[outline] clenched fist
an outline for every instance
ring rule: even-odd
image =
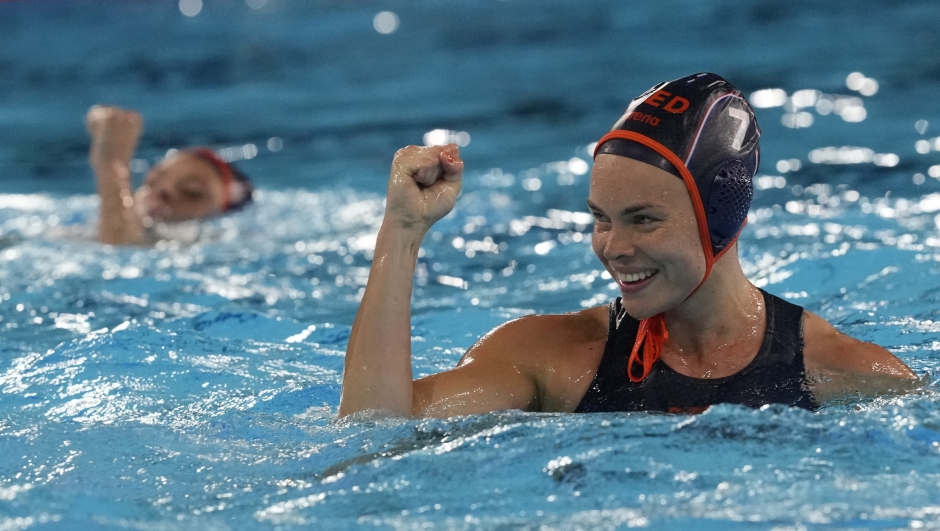
[[[436,222],[452,210],[459,194],[464,164],[459,155],[459,149],[456,145],[450,144],[445,146],[435,146],[429,147],[409,146],[397,151],[393,161],[388,189],[385,220],[399,228],[424,233]]]
[[[93,166],[117,162],[127,163],[132,158],[143,130],[143,120],[137,112],[110,106],[95,105],[89,110],[86,116],[86,125],[92,140],[89,157]]]

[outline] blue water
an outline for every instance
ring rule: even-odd
[[[640,414],[554,415],[513,412],[440,420],[335,420],[346,340],[367,276],[389,162],[394,151],[436,129],[468,132],[466,185],[455,212],[437,225],[422,249],[414,299],[415,375],[451,368],[473,341],[497,324],[528,313],[563,312],[604,303],[616,294],[590,249],[584,210],[589,145],[616,119],[629,98],[656,82],[703,70],[718,71],[750,95],[761,89],[783,89],[788,104],[758,109],[764,156],[751,217],[741,239],[741,259],[752,281],[821,315],[846,333],[886,346],[923,376],[940,371],[940,142],[939,5],[935,2],[683,1],[655,3],[522,0],[379,2],[207,1],[196,17],[185,17],[175,2],[0,2],[0,349],[0,529],[621,529],[928,529],[940,527],[940,396],[933,382],[911,395],[833,404],[816,413],[775,407],[754,410],[722,405],[695,417]],[[152,249],[102,247],[81,234],[97,211],[81,120],[89,105],[107,101],[141,110],[148,124],[135,167],[141,171],[169,148],[198,143],[254,156],[239,163],[260,186],[256,204],[238,215],[207,222],[190,243],[169,240]],[[401,22],[393,34],[377,34],[372,17],[393,10]],[[852,71],[877,82],[878,91],[868,96],[846,86]]]

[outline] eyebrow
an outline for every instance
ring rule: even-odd
[[[624,209],[618,214],[621,216],[628,216],[647,209],[653,209],[660,208],[660,206],[652,203],[642,203]],[[589,200],[587,202],[588,208],[593,211],[604,212],[598,206]]]

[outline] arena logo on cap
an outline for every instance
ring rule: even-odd
[[[671,113],[678,114],[683,112],[689,108],[690,104],[689,100],[680,96],[675,96],[661,108]],[[658,108],[669,97],[673,95],[665,90],[658,90],[643,102],[645,103]]]
[[[641,122],[646,123],[654,127],[659,125],[660,119],[657,117],[637,111],[633,111],[628,117],[627,119]]]

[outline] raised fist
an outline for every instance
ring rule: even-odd
[[[424,232],[432,225],[451,211],[459,194],[464,164],[459,155],[459,149],[456,145],[450,144],[445,146],[434,146],[430,147],[408,146],[398,151],[393,160],[388,189],[386,208],[386,221],[394,223],[397,227]]]
[[[143,120],[137,112],[110,106],[95,105],[89,110],[86,116],[86,125],[92,140],[89,157],[92,165],[115,162],[129,162],[133,155],[143,130]]]

